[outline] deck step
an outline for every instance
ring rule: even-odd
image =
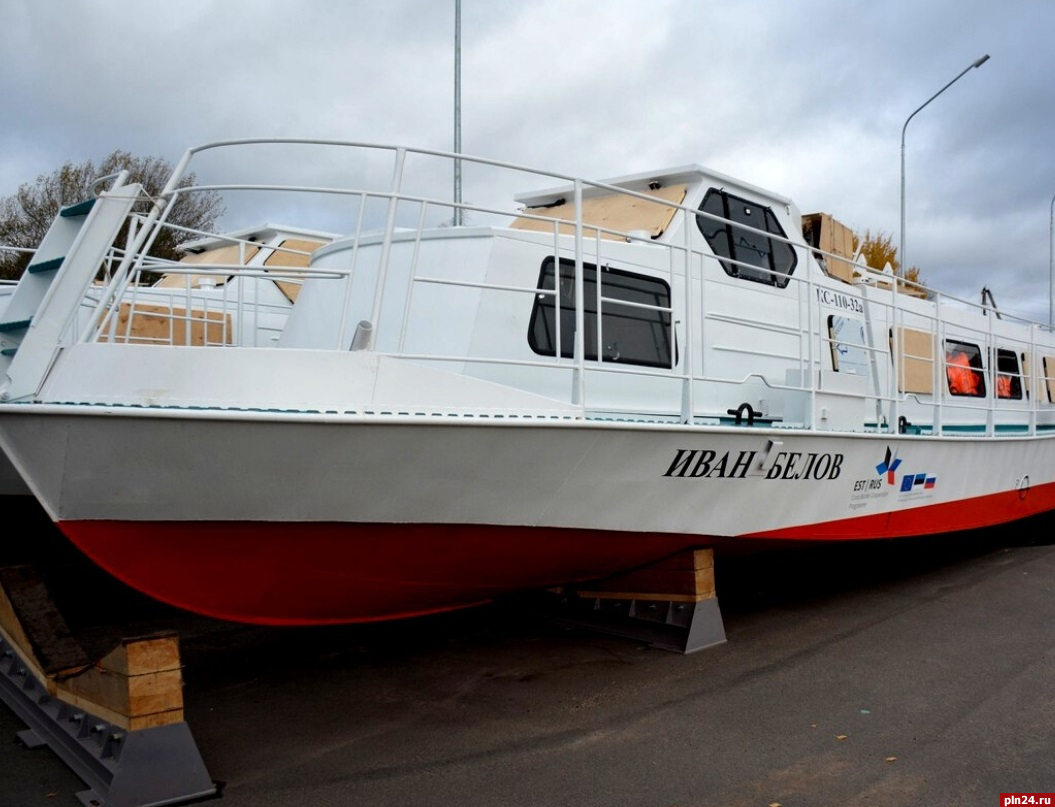
[[[18,400],[35,394],[51,367],[66,329],[75,316],[134,204],[139,200],[143,188],[138,184],[124,185],[125,171],[115,179],[113,186],[100,197],[61,208],[37,249],[33,267],[20,278],[4,312],[0,332],[6,332],[0,348],[17,348],[17,353],[0,355],[0,378],[4,378],[4,401]]]
[[[28,328],[32,321],[32,318],[26,318],[26,319],[4,322],[0,322],[0,332],[10,332]]]
[[[27,267],[26,271],[32,274],[40,273],[57,270],[66,258],[63,256],[40,262],[32,263]]]
[[[93,198],[60,209],[60,216],[69,218],[86,215],[91,210],[97,200]]]

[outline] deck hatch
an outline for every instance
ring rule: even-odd
[[[732,277],[773,285],[782,288],[786,287],[797,263],[795,251],[786,241],[787,236],[771,208],[730,194],[723,190],[710,188],[699,209],[703,213],[718,217],[722,220],[697,215],[697,224],[712,250],[720,259],[725,272]],[[765,231],[783,240],[766,237],[755,230]]]

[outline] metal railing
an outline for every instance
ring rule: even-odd
[[[991,308],[938,293],[856,263],[858,279],[837,289],[861,303],[869,343],[861,346],[874,369],[867,392],[827,390],[820,381],[828,353],[839,347],[822,322],[817,290],[824,282],[816,259],[853,263],[847,256],[827,253],[800,240],[735,223],[736,230],[790,245],[798,261],[784,288],[730,277],[722,267],[739,266],[761,275],[778,275],[763,267],[712,254],[695,223],[699,219],[720,219],[689,204],[677,203],[618,185],[538,172],[525,166],[439,151],[333,140],[227,140],[187,151],[154,210],[138,219],[128,257],[118,260],[82,338],[119,337],[115,323],[121,306],[144,298],[136,278],[149,271],[307,282],[320,277],[345,282],[332,349],[347,350],[354,322],[353,278],[367,250],[376,258],[376,277],[366,319],[396,329],[395,337],[384,338],[374,330],[370,347],[413,361],[478,368],[491,366],[570,374],[569,399],[586,416],[600,412],[619,414],[621,409],[594,400],[597,379],[609,378],[673,381],[668,400],[645,411],[631,404],[622,413],[691,423],[721,420],[739,392],[753,388],[779,400],[807,395],[806,418],[795,427],[817,428],[818,396],[861,398],[873,417],[860,428],[891,433],[907,420],[918,423],[926,434],[953,433],[953,427],[978,424],[991,436],[1002,426],[1023,427],[1031,434],[1055,422],[1046,365],[1055,366],[1055,344],[1047,327],[1006,317],[998,325]],[[184,268],[142,257],[167,223],[174,201],[199,192],[325,197],[342,202],[354,212],[345,219],[347,265],[267,271],[235,264],[197,264]],[[493,353],[467,349],[454,353],[426,350],[412,340],[419,293],[428,286],[472,294],[496,293],[529,299],[553,299],[556,347],[551,357],[514,355],[500,347]],[[507,227],[517,218],[545,228],[531,233],[559,268],[561,258],[574,262],[574,357],[564,358],[559,271],[552,289],[537,287],[538,264],[524,268],[516,282],[466,278],[440,268],[427,248],[451,237],[472,238],[477,227]],[[266,181],[256,184],[218,182],[179,187],[192,161],[227,149],[307,146],[366,154],[369,173],[387,178],[370,187]],[[447,164],[459,159],[464,172],[496,172],[504,177],[492,186],[510,195],[531,181],[563,187],[577,214],[564,220],[537,209],[519,209],[487,200],[456,204],[441,193],[413,189],[409,162],[426,162],[426,178],[441,176],[430,161]],[[672,366],[661,368],[625,365],[603,360],[604,310],[631,306],[666,318]],[[636,205],[662,205],[675,213],[667,236],[656,240],[634,231],[583,218],[583,201],[598,195],[620,196]],[[976,343],[985,364],[987,395],[973,399],[949,394],[946,339]],[[626,302],[604,292],[600,268],[607,264],[661,278],[672,290],[668,306]],[[1017,355],[1020,398],[1001,398],[996,395],[1000,350]],[[586,359],[585,265],[597,266],[593,334],[598,360]],[[260,316],[259,299],[218,299],[219,309],[241,318]],[[932,349],[925,354],[906,353],[899,341],[912,329],[931,334]],[[929,366],[930,393],[909,390],[907,374],[911,361]],[[407,281],[396,324],[386,317],[387,295],[396,294],[395,272],[405,272]],[[794,315],[777,321],[734,302],[752,297]],[[171,313],[189,343],[192,325],[186,314],[198,301],[188,286],[183,314]],[[444,226],[455,210],[471,223],[455,230]],[[226,323],[219,344],[236,347],[244,342],[231,338]],[[369,159],[376,155],[388,155],[387,170]],[[737,333],[756,333],[756,340],[736,340]],[[776,425],[792,425],[783,415],[772,419]],[[322,229],[338,229],[333,220],[324,220]],[[636,246],[649,254],[647,259],[631,252]]]

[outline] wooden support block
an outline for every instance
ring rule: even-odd
[[[688,594],[675,594],[655,592],[591,590],[581,590],[577,589],[575,595],[581,599],[595,599],[608,600],[658,602],[696,603],[709,598]]]
[[[712,570],[687,571],[646,569],[602,581],[598,584],[590,584],[591,592],[589,596],[600,596],[600,592],[638,592],[667,595],[690,595],[696,598],[705,598],[714,594],[714,582]],[[657,599],[660,597],[646,597],[642,593],[641,598]]]
[[[578,589],[577,594],[581,597],[612,599],[628,599],[685,602],[695,602],[715,596],[713,561],[713,549],[697,549],[675,555],[649,567],[589,584],[587,588]]]
[[[134,682],[97,677],[72,689],[60,686],[54,696],[59,700],[126,730],[136,730],[180,723],[184,721],[182,705],[177,708],[156,710],[155,706],[173,701],[173,687],[182,687],[181,679],[166,675],[153,682],[144,677]],[[182,694],[178,702],[182,704]]]
[[[656,563],[648,568],[659,569],[685,569],[698,570],[714,568],[714,557],[712,549],[696,549],[679,553]]]
[[[30,566],[0,567],[0,630],[6,639],[18,648],[27,665],[51,696],[127,730],[166,725],[183,721],[182,677],[177,634],[169,633],[123,639],[117,647],[94,664],[74,636],[52,600],[45,586]]]
[[[178,637],[174,632],[166,632],[138,638],[123,640],[121,644],[99,661],[102,668],[128,676],[132,676],[180,669]]]
[[[179,660],[178,637],[173,633],[121,640],[121,644],[92,667],[57,682],[55,697],[99,716],[126,729],[144,728],[183,721],[182,675]]]

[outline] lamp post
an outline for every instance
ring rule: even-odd
[[[1051,204],[1051,212],[1049,222],[1049,328],[1052,328],[1055,311],[1055,253],[1053,253],[1053,239],[1055,239],[1055,197],[1053,197]]]
[[[454,86],[454,153],[459,156],[461,152],[461,0],[455,0],[455,45]],[[454,226],[461,226],[464,220],[463,211],[460,205],[462,201],[462,162],[457,156],[454,161],[454,207],[452,222]]]
[[[907,127],[912,118],[940,95],[970,70],[979,67],[990,58],[987,53],[973,62],[913,112],[906,120],[901,132],[901,199],[900,222],[900,244],[899,249],[900,265],[898,274],[903,277],[908,267],[905,250],[905,136]]]

